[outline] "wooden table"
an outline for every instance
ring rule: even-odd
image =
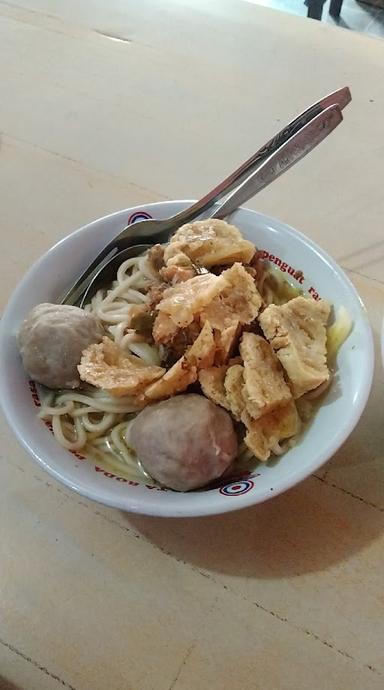
[[[382,41],[238,1],[182,0],[109,0],[10,0],[0,2],[0,48],[2,69],[0,174],[2,238],[0,277],[2,306],[29,265],[53,243],[87,221],[117,209],[152,200],[199,197],[306,105],[341,85],[349,84],[354,98],[341,128],[306,159],[251,202],[249,206],[284,219],[316,240],[343,265],[366,302],[377,345],[377,365],[372,395],[361,422],[343,448],[320,472],[284,495],[248,510],[214,518],[187,520],[155,519],[125,514],[82,499],[36,468],[1,421],[0,688],[35,690],[340,690],[378,690],[384,688],[384,463],[383,378],[379,347],[384,295],[383,179],[384,45]]]

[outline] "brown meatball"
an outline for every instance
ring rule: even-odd
[[[81,380],[76,366],[80,363],[82,351],[91,344],[100,342],[103,336],[103,328],[96,317],[77,307],[44,303],[34,307],[22,324],[17,339],[24,367],[26,371],[32,379],[50,388],[75,388],[79,386]]]
[[[130,429],[128,444],[133,447],[144,467],[153,478],[163,485],[179,491],[187,491],[205,485],[215,478],[220,477],[236,457],[238,450],[237,438],[230,415],[224,410],[203,396],[194,394],[175,396],[167,400],[147,407],[138,414]]]

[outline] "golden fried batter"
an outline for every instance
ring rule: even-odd
[[[83,351],[80,365],[78,367],[81,380],[106,390],[111,394],[118,397],[126,395],[135,395],[142,391],[144,387],[162,376],[166,369],[145,364],[139,357],[126,353],[107,337],[104,337],[101,343],[91,345]]]
[[[208,219],[185,224],[174,234],[165,250],[164,257],[166,264],[178,254],[186,256],[195,263],[208,268],[217,265],[230,265],[237,261],[249,263],[255,253],[255,246],[249,241],[244,239],[237,228],[222,220],[214,219]]]

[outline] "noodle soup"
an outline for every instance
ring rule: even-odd
[[[83,382],[79,389],[54,391],[40,387],[41,410],[38,415],[52,426],[52,430],[58,443],[69,451],[79,453],[107,471],[113,472],[131,481],[143,482],[150,485],[157,483],[146,470],[140,459],[127,442],[131,425],[137,414],[148,402],[135,395],[121,395],[117,397],[108,391]],[[139,358],[143,365],[169,367],[169,352],[164,344],[155,341],[147,322],[145,335],[138,329],[133,328],[139,314],[155,314],[157,309],[153,307],[153,288],[163,286],[149,253],[122,262],[118,270],[116,279],[109,289],[99,291],[84,309],[101,323],[105,334],[122,352]],[[281,306],[303,295],[303,289],[290,283],[287,274],[265,261],[256,253],[249,264],[244,264],[247,271],[254,281],[264,309],[270,305]],[[328,365],[332,366],[338,349],[350,331],[351,322],[345,310],[328,330]],[[244,428],[239,419],[235,418],[239,440],[239,452],[232,471],[236,473],[253,470],[260,460],[244,441]],[[310,392],[296,399],[296,407],[303,426],[307,425],[331,379]],[[279,456],[296,443],[296,434],[291,434],[287,439],[277,440],[271,447],[274,456]],[[219,276],[230,267],[230,263],[206,267],[201,263],[199,268]],[[261,333],[260,326],[256,319],[242,329]],[[234,357],[239,355],[237,343],[232,353]],[[197,274],[196,265],[190,262],[193,270],[192,277]],[[184,275],[183,284],[192,278]],[[166,283],[165,288],[172,287],[172,283]],[[237,342],[241,339],[238,333]],[[198,377],[194,389],[199,382]]]

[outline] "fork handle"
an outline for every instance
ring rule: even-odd
[[[231,214],[239,207],[268,185],[305,156],[335,129],[341,122],[343,118],[339,105],[331,105],[314,118],[297,133],[284,143],[252,174],[238,187],[232,193],[210,217],[222,219]]]
[[[164,241],[160,238],[163,234],[166,240],[169,235],[169,228],[176,229],[185,223],[198,217],[213,206],[218,200],[249,179],[250,175],[280,147],[282,143],[288,140],[304,126],[331,104],[338,104],[341,110],[351,101],[350,88],[344,87],[330,94],[311,106],[292,121],[230,175],[200,200],[191,206],[165,221],[155,221],[164,224],[162,235],[159,231],[159,227],[143,234],[142,238],[148,239],[156,235],[158,241]],[[134,234],[133,226],[127,226],[107,244],[63,298],[62,303],[67,304],[75,304],[78,299],[100,270],[119,250],[119,245]],[[154,221],[142,221],[141,225],[149,224]],[[245,200],[254,194],[249,194]]]
[[[338,105],[341,111],[351,100],[351,95],[349,87],[343,87],[331,93],[309,107],[283,128],[238,168],[201,199],[186,209],[173,216],[170,220],[176,221],[181,225],[190,221],[202,214],[221,198],[239,186],[256,169],[286,142],[290,139],[315,117],[333,105]]]

